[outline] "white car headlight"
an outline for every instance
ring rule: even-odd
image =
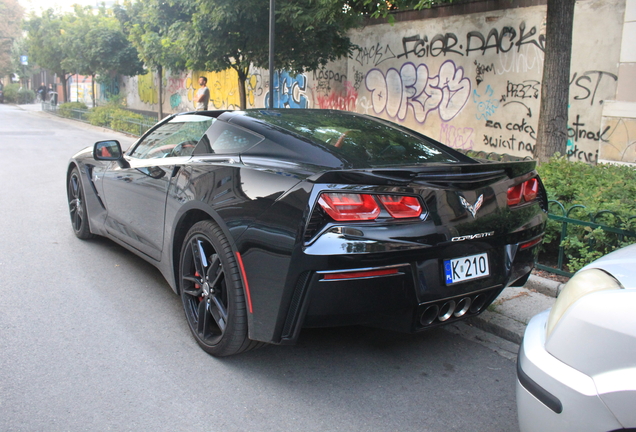
[[[593,268],[577,272],[567,283],[559,295],[555,303],[550,312],[546,329],[546,340],[550,335],[555,327],[570,306],[578,300],[588,294],[599,291],[623,288],[619,282],[613,277],[604,271]]]

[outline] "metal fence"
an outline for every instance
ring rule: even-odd
[[[142,120],[133,118],[118,117],[114,119],[107,115],[105,118],[101,119],[99,126],[105,127],[134,136],[140,136],[157,123],[157,119],[153,117],[143,116]],[[43,110],[57,115],[62,117],[69,118],[87,123],[90,123],[90,110],[78,109],[61,109],[58,105],[43,101],[42,106]]]
[[[583,205],[574,205],[567,209],[562,203],[550,199],[548,219],[560,223],[559,244],[556,268],[537,263],[536,267],[540,269],[568,277],[574,274],[564,270],[564,264],[566,252],[564,242],[568,237],[568,232],[571,225],[584,227],[589,232],[599,228],[613,237],[613,244],[618,248],[626,242],[636,242],[636,231],[632,231],[621,227],[631,227],[636,221],[636,216],[627,217],[624,221],[617,213],[610,211],[586,212],[586,207]],[[585,220],[572,217],[574,212],[583,213],[588,220]],[[595,241],[592,236],[588,236],[587,242],[589,247],[594,247]],[[600,223],[604,220],[607,223]]]

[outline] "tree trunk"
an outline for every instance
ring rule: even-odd
[[[95,74],[92,74],[91,77],[91,89],[92,105],[94,109],[96,106],[95,84]]]
[[[158,121],[159,121],[163,119],[163,99],[162,84],[163,68],[162,66],[158,66],[157,70],[158,80],[158,99],[159,103],[158,112]]]
[[[238,84],[240,103],[240,109],[245,111],[246,107],[246,91],[247,71],[237,70],[239,85]]]
[[[546,42],[540,110],[537,138],[534,154],[539,163],[548,161],[550,157],[556,153],[566,154],[568,136],[567,131],[569,96],[570,65],[572,42],[572,34],[575,0],[548,0],[547,9]]]
[[[67,78],[66,73],[63,72],[61,75],[59,75],[62,86],[63,98],[61,102],[65,103],[68,102],[68,95],[67,82]],[[59,103],[59,99],[58,97],[58,101]]]

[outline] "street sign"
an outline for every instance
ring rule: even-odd
[[[26,55],[21,55],[20,58],[20,63],[23,65],[28,65],[28,56]]]

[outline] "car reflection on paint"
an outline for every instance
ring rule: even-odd
[[[67,174],[69,208],[74,232],[82,240],[98,235],[111,239],[155,265],[182,300],[187,321],[197,343],[211,355],[224,356],[243,352],[265,343],[294,344],[303,327],[365,325],[412,333],[480,314],[506,286],[523,284],[530,273],[545,228],[547,200],[533,161],[491,162],[475,160],[407,128],[366,115],[330,110],[251,110],[233,112],[211,111],[173,115],[154,126],[124,153],[117,141],[103,141],[74,155],[69,164]]]

